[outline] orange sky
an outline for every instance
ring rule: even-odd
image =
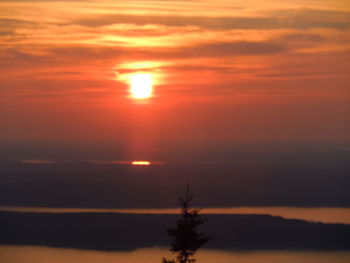
[[[277,140],[300,141],[350,141],[350,94],[350,2],[346,0],[285,0],[147,1],[105,1],[101,0],[79,1],[0,0],[0,141],[31,141],[97,140],[130,141],[135,145],[143,144],[146,148],[154,140],[249,141],[270,141]],[[140,71],[152,73],[155,78],[154,97],[144,103],[137,103],[128,96],[127,75]]]

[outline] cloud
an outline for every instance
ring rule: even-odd
[[[253,42],[247,41],[234,41],[230,42],[225,42],[203,43],[194,44],[181,47],[166,47],[154,49],[155,48],[129,48],[125,49],[126,54],[127,54],[134,59],[144,60],[163,59],[177,59],[200,58],[220,58],[234,56],[248,56],[280,53],[288,50],[285,45],[268,41]]]
[[[174,3],[174,6],[165,7],[160,3],[123,3],[88,1],[85,5],[70,3],[56,3],[51,6],[47,0],[43,5],[33,4],[29,1],[22,1],[27,3],[15,5],[8,2],[3,4],[9,8],[7,13],[0,21],[0,38],[1,96],[6,94],[7,98],[53,98],[60,99],[65,96],[96,99],[113,96],[126,90],[125,84],[117,81],[115,74],[129,73],[136,69],[130,68],[118,69],[118,65],[139,61],[158,61],[160,66],[151,70],[157,71],[173,81],[164,84],[164,90],[172,90],[181,87],[191,92],[202,93],[206,88],[210,91],[216,85],[220,85],[220,90],[229,93],[233,82],[239,79],[254,79],[303,78],[346,74],[348,66],[336,52],[348,55],[350,12],[330,10],[328,5],[321,9],[322,3],[317,8],[309,3],[304,4],[309,8],[281,9],[281,6],[270,8],[258,4],[254,10],[248,14],[246,9],[242,10],[226,2],[233,9],[223,12],[222,8],[211,10],[210,6],[202,6],[203,12],[193,12],[194,6],[199,7],[200,3]],[[39,11],[47,16],[38,23],[36,15]],[[321,64],[313,62],[317,56],[324,57]],[[197,80],[195,76],[208,73],[203,80]],[[189,74],[185,80],[181,79],[185,71]],[[166,8],[170,10],[167,15],[163,15]],[[147,10],[142,9],[143,4],[147,6]],[[218,3],[213,3],[213,9]],[[188,8],[185,13],[180,12]]]
[[[10,2],[87,2],[90,0],[86,1],[88,0],[13,0]],[[10,1],[8,0],[0,0],[0,2],[4,2],[6,3]]]
[[[350,28],[350,11],[341,11],[325,10],[305,8],[301,8],[299,9],[294,9],[278,10],[271,12],[271,16],[276,17],[280,22],[281,20],[281,25],[285,24],[285,27],[297,28],[299,29],[322,28],[331,28],[344,30]]]
[[[252,29],[282,29],[280,28],[293,29],[326,28],[346,29],[350,27],[350,12],[346,12],[310,9],[293,9],[289,10],[278,10],[271,12],[267,12],[259,15],[247,17],[241,17],[236,15],[230,16],[219,16],[215,17],[203,16],[157,15],[126,15],[122,14],[112,15],[101,15],[93,18],[88,18],[72,20],[73,23],[89,26],[102,26],[119,23],[141,25],[145,25],[152,24],[169,26],[174,27],[181,27],[194,26],[212,30]]]
[[[291,34],[287,34],[280,36],[280,39],[284,41],[295,42],[322,42],[326,40],[326,38],[318,34],[308,33],[293,33]]]
[[[258,42],[240,41],[233,42],[222,42],[212,43],[183,48],[182,51],[188,56],[201,56],[208,57],[240,55],[248,55],[271,54],[277,53],[288,50],[285,46],[271,42],[267,41]]]
[[[23,47],[23,50],[14,48],[5,50],[2,63],[9,65],[21,66],[18,64],[35,63],[38,67],[40,64],[52,66],[58,64],[71,63],[73,59],[77,65],[93,61],[102,61],[108,64],[108,61],[112,61],[115,65],[118,59],[122,60],[127,58],[140,59],[175,58],[214,57],[269,54],[273,54],[285,51],[287,51],[287,47],[282,44],[269,41],[227,41],[221,42],[189,44],[181,47],[160,47],[156,48],[150,47],[137,47],[85,45],[45,46],[35,45],[30,48]]]

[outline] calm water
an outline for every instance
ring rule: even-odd
[[[40,247],[38,246],[0,246],[0,262],[13,263],[92,263],[150,263],[161,262],[161,258],[171,256],[166,248],[150,248],[140,249],[129,252],[108,252],[68,249]],[[204,249],[197,254],[198,263],[229,263],[233,262],[246,263],[334,263],[346,263],[350,262],[350,251],[345,252],[311,251],[266,251],[244,252],[238,252],[219,250],[206,250]]]

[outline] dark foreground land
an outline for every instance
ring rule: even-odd
[[[38,245],[73,248],[105,250],[130,250],[143,247],[168,246],[169,242],[165,232],[165,226],[173,226],[176,220],[177,215],[150,215],[107,213],[64,213],[60,214],[38,213],[0,212],[0,244]],[[350,225],[314,223],[300,220],[289,220],[278,217],[266,215],[203,215],[207,220],[202,230],[213,238],[207,246],[212,248],[243,249],[304,249],[327,250],[350,250]]]

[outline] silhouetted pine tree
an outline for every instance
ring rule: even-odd
[[[168,234],[172,240],[170,249],[172,252],[177,254],[176,259],[170,260],[163,258],[162,263],[192,263],[196,261],[194,255],[199,248],[206,244],[210,239],[202,233],[198,231],[198,227],[206,221],[199,216],[200,209],[190,209],[190,203],[193,197],[189,192],[189,186],[187,186],[186,193],[184,198],[180,197],[179,200],[179,204],[181,208],[181,217],[177,220],[176,227],[167,229]]]

